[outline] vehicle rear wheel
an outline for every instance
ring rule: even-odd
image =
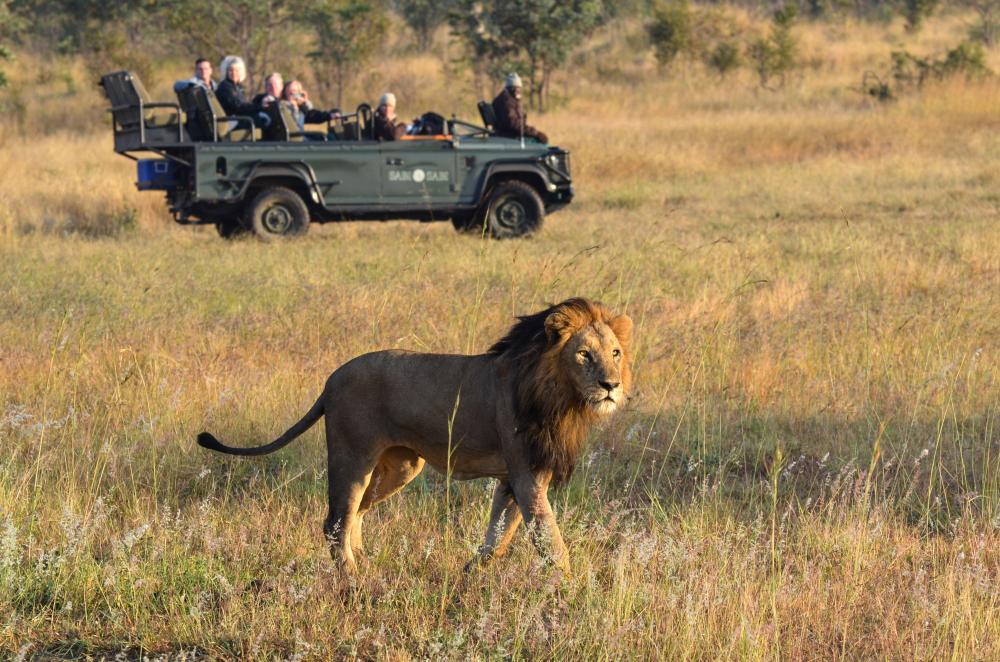
[[[246,210],[245,225],[253,231],[256,236],[263,240],[267,241],[301,235],[307,232],[310,219],[308,208],[299,195],[289,189],[282,187],[272,187],[263,190],[254,197]]]
[[[238,219],[230,219],[218,222],[215,226],[219,236],[225,239],[233,239],[245,234],[248,231]]]
[[[494,189],[488,203],[486,224],[491,236],[498,239],[519,237],[533,233],[541,227],[544,217],[544,205],[536,189],[523,181],[511,180],[498,184]]]

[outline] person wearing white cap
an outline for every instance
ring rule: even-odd
[[[514,138],[533,138],[542,143],[548,143],[548,138],[544,133],[527,124],[527,116],[522,107],[521,100],[522,80],[516,72],[512,72],[506,77],[504,89],[497,95],[492,104],[496,120],[494,128],[495,134],[501,137]]]
[[[379,105],[374,115],[374,132],[376,140],[391,141],[395,140],[406,134],[406,127],[404,123],[398,123],[395,110],[396,106],[396,97],[392,92],[387,92],[380,97]]]

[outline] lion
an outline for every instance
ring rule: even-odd
[[[519,525],[524,522],[539,553],[569,572],[568,554],[547,496],[549,484],[559,485],[569,478],[591,424],[621,408],[631,386],[630,351],[632,320],[625,314],[614,315],[605,305],[583,298],[572,298],[533,314],[519,317],[507,334],[482,355],[447,355],[388,350],[361,355],[342,365],[327,379],[324,390],[309,411],[279,438],[261,447],[229,448],[206,431],[198,435],[199,446],[232,455],[257,456],[280,450],[325,416],[328,469],[329,512],[323,527],[334,559],[348,574],[356,571],[356,556],[362,549],[362,518],[371,507],[398,492],[421,472],[425,464],[458,480],[497,478],[485,540],[466,568],[505,554]]]

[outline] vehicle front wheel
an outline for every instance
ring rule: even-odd
[[[267,241],[301,235],[307,232],[310,220],[309,211],[301,197],[292,190],[282,187],[272,187],[263,190],[254,197],[246,210],[245,225],[252,230],[258,238]]]
[[[512,180],[502,182],[495,187],[489,199],[487,210],[486,226],[491,236],[499,239],[519,237],[533,233],[541,227],[544,217],[544,205],[536,189],[523,181]]]

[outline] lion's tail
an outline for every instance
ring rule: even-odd
[[[255,456],[269,454],[284,447],[311,427],[324,415],[323,398],[322,394],[309,411],[297,422],[282,435],[271,443],[261,446],[246,448],[231,447],[223,444],[214,436],[207,432],[200,433],[197,438],[197,443],[207,449],[223,453],[244,456]]]

